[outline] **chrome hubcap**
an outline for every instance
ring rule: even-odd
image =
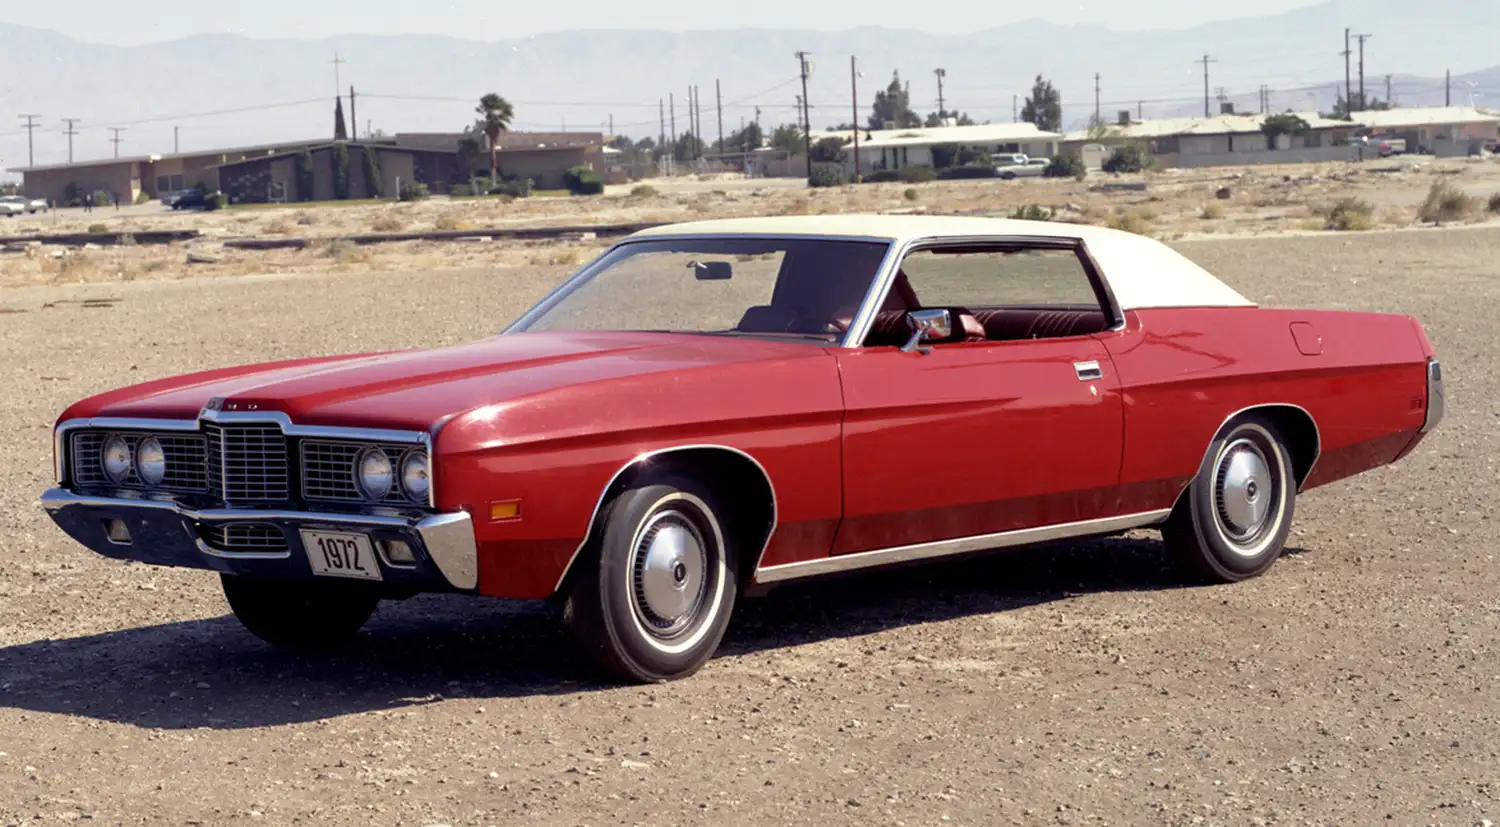
[[[647,630],[660,637],[671,637],[681,632],[693,622],[706,597],[708,560],[707,546],[697,525],[686,515],[675,510],[664,510],[652,516],[638,535],[632,562],[633,600],[635,611]]]
[[[1264,528],[1270,516],[1275,499],[1275,492],[1270,465],[1260,447],[1251,441],[1242,439],[1232,443],[1221,453],[1216,475],[1215,497],[1217,513],[1225,531],[1232,540],[1243,542],[1252,539]]]

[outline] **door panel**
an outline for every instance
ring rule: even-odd
[[[1114,513],[1114,491],[1121,463],[1123,416],[1119,387],[1107,350],[1095,337],[936,345],[927,355],[885,347],[852,349],[838,353],[847,412],[843,438],[844,518],[835,541],[836,555],[1100,518]],[[1080,380],[1079,364],[1097,363],[1101,377]]]

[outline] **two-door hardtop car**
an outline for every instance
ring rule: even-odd
[[[355,634],[381,599],[434,591],[562,601],[565,622],[603,665],[629,680],[666,680],[695,672],[716,650],[739,594],[802,578],[1159,526],[1168,545],[1203,577],[1230,582],[1264,573],[1284,549],[1297,493],[1402,459],[1437,425],[1444,411],[1442,373],[1421,324],[1407,315],[1260,308],[1169,247],[1147,238],[1094,227],[974,218],[837,216],[723,220],[654,228],[622,239],[495,336],[462,346],[251,365],[162,379],[81,400],[56,422],[56,485],[42,500],[58,524],[80,542],[107,557],[218,571],[231,609],[254,634],[281,645],[328,644]]]

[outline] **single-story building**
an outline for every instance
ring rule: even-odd
[[[933,147],[944,146],[988,154],[1021,153],[1034,157],[1050,157],[1056,154],[1063,139],[1062,134],[1043,131],[1029,123],[861,131],[859,135],[860,168],[864,171],[895,170],[910,166],[934,166]],[[845,148],[845,165],[851,173],[854,168],[853,137]]]
[[[601,172],[605,169],[604,152],[606,137],[600,132],[505,132],[500,135],[498,158],[499,173],[505,178],[532,179],[539,189],[562,188],[564,174],[570,168],[582,166]],[[462,133],[400,133],[390,140],[393,148],[415,152],[418,156],[415,170],[416,180],[426,184],[436,192],[445,192],[452,184],[465,182],[473,175],[489,176],[490,162],[487,136]]]
[[[1359,124],[1325,118],[1316,112],[1294,112],[1311,128],[1301,136],[1279,135],[1273,143],[1263,129],[1268,115],[1228,113],[1210,117],[1191,117],[1136,121],[1123,111],[1119,122],[1105,127],[1068,133],[1063,145],[1065,152],[1083,156],[1091,166],[1097,166],[1110,151],[1121,146],[1138,145],[1148,149],[1161,167],[1191,167],[1275,163],[1318,162],[1355,159],[1358,150],[1350,145],[1352,137],[1359,129]]]
[[[217,166],[233,161],[265,156],[312,143],[305,141],[159,155],[145,155],[13,168],[7,171],[22,174],[25,194],[33,198],[45,198],[61,204],[86,192],[106,192],[126,203],[132,202],[143,193],[154,199],[203,184],[212,189],[218,186],[215,170]]]
[[[1500,139],[1500,113],[1469,107],[1429,107],[1358,112],[1353,119],[1365,128],[1370,136],[1405,140],[1409,152],[1430,153],[1446,157],[1476,155],[1486,142]]]

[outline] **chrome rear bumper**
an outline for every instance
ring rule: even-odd
[[[1426,418],[1420,433],[1425,434],[1429,433],[1439,425],[1444,417],[1446,407],[1444,381],[1441,365],[1437,358],[1431,358],[1427,365],[1427,399]]]
[[[379,563],[386,583],[426,590],[435,589],[473,591],[478,585],[477,545],[470,516],[465,512],[438,514],[419,519],[395,516],[244,509],[210,509],[195,511],[173,501],[79,495],[59,488],[44,492],[40,503],[62,530],[89,549],[108,557],[157,565],[210,569],[234,574],[295,578],[312,577],[298,530],[303,528],[366,533],[373,537],[405,540],[415,551],[415,563],[400,566],[383,559]],[[288,547],[279,550],[233,552],[212,548],[203,538],[200,528],[228,526],[237,523],[269,524],[282,528]],[[124,530],[123,539],[111,537],[110,527],[116,520]]]

